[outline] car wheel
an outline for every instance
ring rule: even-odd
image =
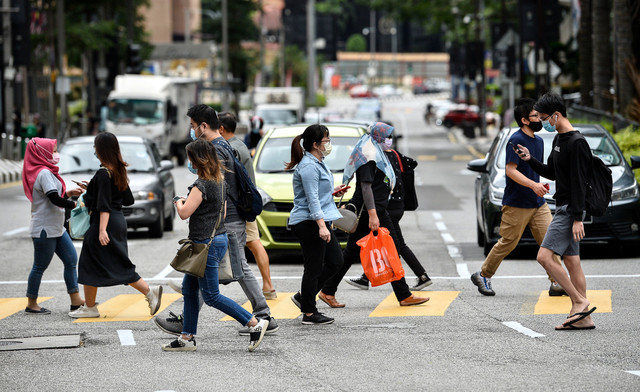
[[[484,242],[483,248],[483,253],[485,257],[488,256],[488,255],[495,244],[490,242],[485,239]]]
[[[485,244],[485,240],[484,233],[481,228],[479,224],[477,224],[477,243],[479,247],[483,247]]]
[[[450,120],[444,120],[443,124],[446,128],[450,128],[453,127],[453,122]]]
[[[164,231],[173,231],[175,214],[175,210],[172,206],[169,216],[166,217],[164,221]]]
[[[156,222],[149,226],[149,233],[150,237],[155,238],[160,238],[163,236],[164,226],[164,212],[162,208],[161,208],[159,212],[159,216]]]

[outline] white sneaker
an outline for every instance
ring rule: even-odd
[[[176,340],[175,340],[170,343],[162,345],[162,351],[196,351],[197,347],[196,346],[196,342],[194,337],[192,337],[188,340],[184,340],[181,336],[178,336]]]
[[[168,283],[169,286],[176,292],[180,294],[182,294],[182,282],[180,281],[169,280]]]
[[[94,307],[89,307],[83,304],[77,309],[68,313],[70,317],[75,318],[95,318],[100,317],[100,315],[96,305],[92,306]]]
[[[157,286],[151,287],[149,291],[146,295],[146,299],[149,303],[150,313],[153,316],[159,310],[161,303],[162,290],[162,286]]]
[[[269,323],[269,319],[259,319],[258,323],[254,327],[249,327],[250,343],[248,349],[251,352],[257,349],[261,343],[268,327]]]

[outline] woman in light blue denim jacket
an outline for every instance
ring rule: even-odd
[[[341,307],[333,296],[327,296],[317,289],[342,266],[343,260],[341,247],[330,226],[331,222],[341,217],[332,195],[342,195],[346,190],[343,185],[334,188],[333,175],[323,160],[331,151],[331,144],[328,129],[323,125],[315,124],[306,128],[304,132],[293,140],[291,150],[291,160],[286,166],[287,171],[296,167],[293,177],[294,199],[294,206],[290,214],[289,223],[300,242],[303,251],[304,265],[301,290],[291,298],[303,313],[302,324],[313,325],[334,323],[334,319],[318,312],[316,305],[316,295],[332,307]]]

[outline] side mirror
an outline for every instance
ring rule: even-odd
[[[631,165],[631,169],[634,170],[640,168],[640,156],[632,156],[630,157]]]
[[[476,159],[471,161],[467,163],[467,169],[471,171],[483,173],[487,173],[487,160],[484,158],[480,159]]]
[[[171,124],[175,125],[178,121],[177,116],[177,106],[173,105],[171,101],[170,100],[167,104],[167,118]]]
[[[174,165],[172,161],[168,160],[161,160],[159,166],[159,171],[165,171],[172,170],[174,167]]]

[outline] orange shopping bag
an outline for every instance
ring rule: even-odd
[[[373,287],[378,286],[394,281],[398,280],[404,277],[404,271],[393,240],[387,228],[380,227],[376,237],[372,231],[366,236],[357,241],[357,245],[361,246],[360,257],[365,274]]]

